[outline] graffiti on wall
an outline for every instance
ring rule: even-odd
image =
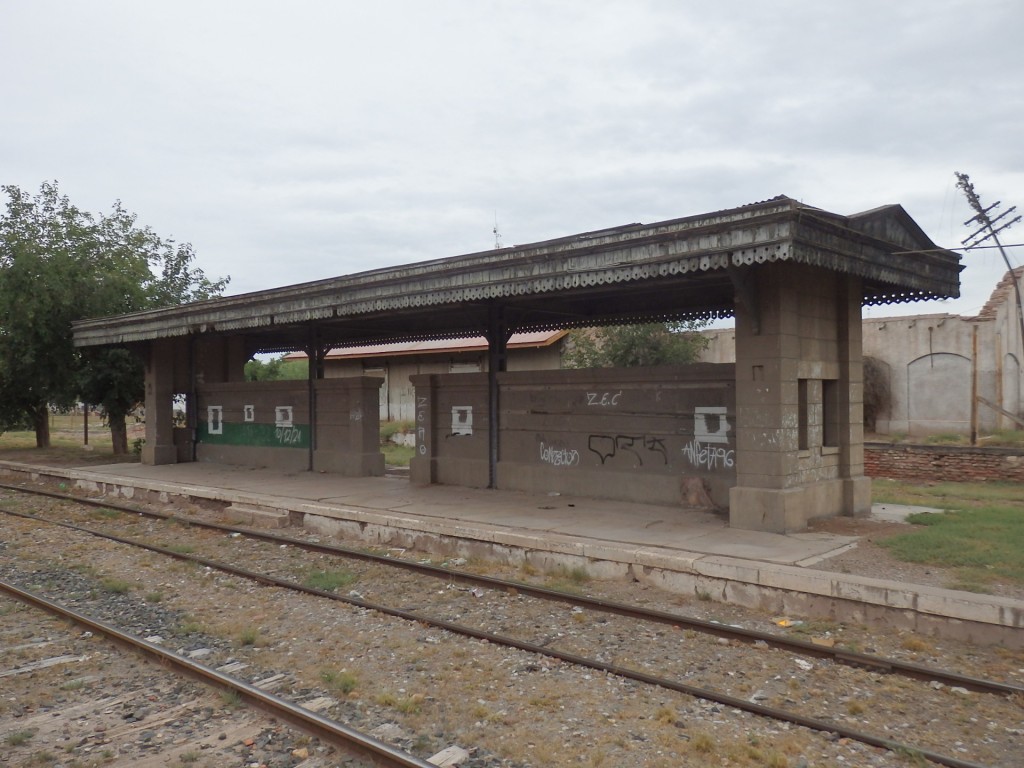
[[[580,462],[580,453],[574,449],[548,444],[542,441],[540,444],[540,458],[542,462],[557,467],[569,467],[578,465]]]
[[[294,406],[276,406],[274,410],[275,420],[273,424],[255,422],[255,405],[242,405],[241,421],[224,419],[224,405],[208,405],[206,411],[206,421],[199,423],[199,442],[221,445],[256,447],[274,447],[297,448],[308,447],[310,431],[308,425],[294,424]]]
[[[425,396],[418,396],[416,399],[416,429],[417,451],[420,455],[426,455],[427,451],[426,440],[426,423],[429,404],[429,399]]]
[[[587,407],[617,407],[620,399],[623,393],[620,389],[618,392],[586,392]]]
[[[695,407],[693,414],[693,438],[680,448],[681,454],[691,467],[706,471],[730,470],[735,464],[735,451],[730,446],[731,427],[725,406]],[[667,446],[668,437],[643,434],[618,434],[592,433],[587,436],[587,451],[597,457],[600,466],[663,467],[671,464],[670,457],[676,455],[675,444],[670,450]],[[563,443],[540,440],[539,445],[539,460],[546,465],[564,468],[581,466],[586,454]],[[619,393],[586,393],[594,406],[613,407],[618,404]]]
[[[609,460],[617,457],[643,466],[645,456],[649,459],[659,456],[663,465],[668,465],[668,455],[663,438],[643,435],[619,435],[591,434],[588,438],[588,449],[599,457],[601,465],[605,465]]]
[[[727,410],[725,406],[709,406],[694,408],[694,438],[682,448],[683,455],[694,467],[709,471],[732,468],[734,464],[735,451],[728,448],[730,427],[727,417]]]
[[[472,436],[473,432],[473,410],[472,406],[452,406],[451,412],[452,418],[451,431],[450,436]]]
[[[287,446],[297,446],[301,444],[302,440],[302,432],[298,428],[294,426],[293,420],[294,416],[293,406],[275,406],[275,437],[280,444]]]
[[[730,468],[734,466],[734,450],[714,445],[704,445],[695,438],[683,447],[682,453],[694,467],[710,471],[720,468]]]

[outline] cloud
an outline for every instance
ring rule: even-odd
[[[0,36],[0,63],[10,75],[5,82],[5,129],[0,135],[1,181],[32,189],[53,178],[79,207],[103,212],[116,198],[162,235],[192,242],[208,275],[232,275],[231,292],[250,291],[373,268],[482,250],[492,246],[495,216],[507,245],[638,221],[653,221],[737,206],[783,193],[842,214],[897,201],[943,246],[958,245],[969,210],[954,186],[953,170],[969,171],[985,198],[1024,205],[1024,159],[1017,135],[1024,115],[1016,1],[924,0],[821,3],[802,0],[687,5],[669,0],[540,2],[389,1],[375,4],[241,2],[153,4],[108,0],[79,5],[42,0],[7,8]],[[993,251],[965,257],[964,301],[946,303],[956,311],[977,312],[1004,268]]]

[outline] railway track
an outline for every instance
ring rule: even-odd
[[[291,725],[333,746],[343,753],[379,768],[436,768],[436,766],[351,728],[327,718],[236,678],[192,660],[158,645],[127,633],[110,624],[88,616],[4,581],[0,581],[0,592],[33,607],[74,623],[183,676],[191,677],[219,691],[230,691],[249,706]]]
[[[873,674],[900,675],[935,685],[955,687],[1002,698],[1022,697],[1023,687],[868,654],[826,647],[782,636],[692,619],[681,615],[604,600],[568,595],[550,589],[447,569],[299,539],[145,510],[131,505],[116,505],[88,500],[93,505],[233,535],[245,535],[267,543],[314,552],[321,556],[355,558],[383,568],[399,568],[446,582],[468,584],[475,590],[487,589],[491,594],[565,602],[574,609],[670,627],[675,631],[700,632],[731,644],[752,644],[866,670]],[[551,643],[535,643],[428,615],[422,610],[408,610],[305,586],[295,581],[167,547],[162,547],[70,523],[4,510],[25,519],[58,524],[73,530],[130,545],[265,584],[294,590],[434,627],[498,645],[503,645],[649,685],[693,696],[732,708],[806,727],[843,739],[849,739],[896,752],[915,754],[940,765],[965,768],[981,765],[966,759],[908,745],[887,737],[862,731],[831,719],[824,719],[768,705],[621,664],[552,647]],[[66,501],[81,503],[82,499],[47,493]],[[24,487],[7,487],[11,490],[25,491]]]

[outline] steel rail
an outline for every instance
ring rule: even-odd
[[[123,631],[105,622],[93,618],[0,579],[0,590],[27,604],[76,623],[104,636],[120,645],[211,686],[234,691],[248,704],[286,722],[352,756],[367,761],[381,768],[434,768],[432,764],[349,727],[313,712],[242,681]]]
[[[645,673],[637,670],[493,633],[441,619],[432,618],[416,612],[387,606],[351,596],[345,596],[192,554],[178,552],[68,523],[48,520],[23,513],[2,510],[15,516],[45,522],[201,565],[260,583],[320,597],[487,642],[494,645],[509,647],[706,700],[775,720],[786,722],[899,753],[917,754],[934,763],[952,768],[986,768],[979,764],[908,745],[861,731],[830,721],[807,716],[787,710],[771,707],[716,691]]]
[[[340,546],[307,541],[294,537],[149,510],[132,505],[74,496],[44,489],[29,488],[0,483],[0,488],[122,511],[226,533],[237,533],[253,538],[278,544],[283,543],[310,551],[366,561],[445,579],[582,607],[597,611],[696,631],[727,639],[750,643],[762,642],[773,648],[885,674],[893,674],[927,682],[938,682],[976,692],[1008,696],[1024,695],[1024,687],[975,677],[910,662],[821,645],[762,631],[737,627],[609,600],[571,594],[520,582],[473,574],[440,566],[398,559]],[[0,510],[12,514],[26,515],[8,510]]]

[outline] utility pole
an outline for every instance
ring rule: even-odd
[[[1016,210],[1016,205],[993,218],[989,215],[1002,204],[1000,200],[984,208],[967,174],[956,172],[957,186],[962,189],[971,207],[976,213],[972,218],[964,222],[964,226],[978,225],[979,229],[961,242],[967,250],[977,247],[987,240],[991,238],[998,248],[1009,272],[1017,300],[1017,315],[1019,323],[1021,344],[1024,345],[1024,305],[1018,280],[1004,248],[999,239],[998,234],[1021,220],[1022,216],[1018,215],[1007,221],[1006,218]]]
[[[978,225],[978,229],[961,243],[968,249],[977,247],[987,240],[991,238],[999,250],[1006,265],[1015,292],[1021,345],[1024,346],[1024,307],[1018,278],[997,235],[1022,219],[1021,214],[1007,219],[1016,209],[1016,205],[994,217],[990,215],[1000,206],[1001,200],[984,208],[967,174],[956,172],[957,186],[962,189],[975,215],[964,223],[965,226]],[[976,324],[973,329],[973,350],[971,410],[971,445],[977,445],[978,421],[978,403],[980,399],[978,393],[978,328]],[[1003,403],[999,401],[997,410],[1001,412]]]

